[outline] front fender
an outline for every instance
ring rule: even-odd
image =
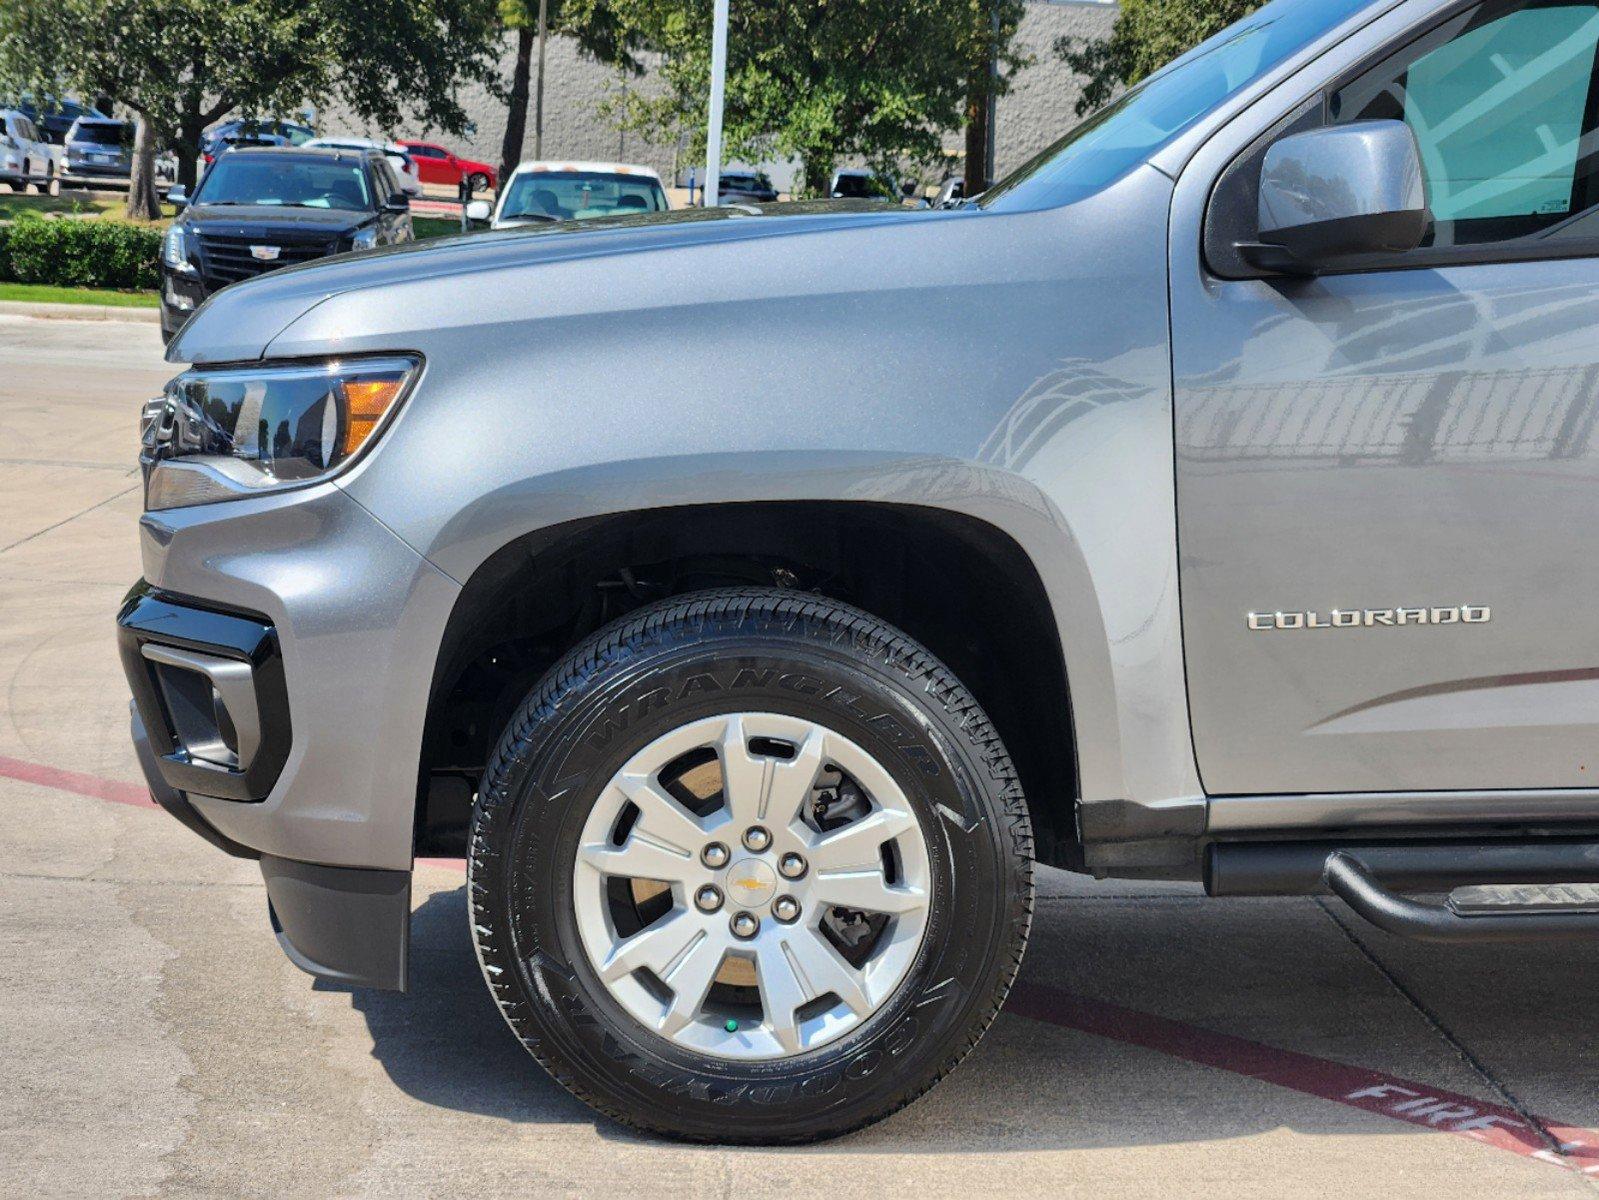
[[[1154,804],[1199,795],[1188,725],[1178,612],[1165,237],[1170,180],[1146,168],[1063,210],[903,220],[580,257],[346,294],[320,305],[273,342],[273,355],[408,348],[426,357],[426,376],[379,444],[338,485],[457,582],[514,539],[567,521],[672,505],[797,500],[888,502],[941,508],[991,523],[1031,557],[1055,610],[1071,688],[1083,799]]]

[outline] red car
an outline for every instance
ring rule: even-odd
[[[442,184],[455,188],[463,178],[471,178],[473,192],[480,193],[494,189],[497,185],[495,169],[489,165],[460,157],[441,145],[417,140],[399,139],[399,143],[410,153],[418,167],[421,181],[425,184]]]

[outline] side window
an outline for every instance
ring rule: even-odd
[[[1588,3],[1483,4],[1464,12],[1330,95],[1327,116],[1335,124],[1376,119],[1403,119],[1413,130],[1420,150],[1434,227],[1428,245],[1439,246],[1482,244],[1527,237],[1594,236],[1596,231],[1580,215],[1599,202],[1599,146],[1595,146],[1596,106],[1595,65],[1599,42],[1599,0]]]

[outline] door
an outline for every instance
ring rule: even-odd
[[[392,163],[386,158],[374,157],[371,165],[373,176],[377,183],[380,209],[381,244],[392,244],[413,240],[413,226],[409,208],[409,198]]]
[[[1258,139],[1235,147],[1227,170],[1179,183],[1208,195],[1201,263],[1185,271],[1174,217],[1173,338],[1182,606],[1196,755],[1207,792],[1236,794],[1599,787],[1599,259],[1599,165],[1595,158],[1599,0],[1589,3],[1487,3],[1428,18],[1379,52],[1330,73]],[[1419,144],[1435,228],[1420,249],[1316,280],[1254,277],[1228,252],[1242,211],[1251,212],[1260,155],[1274,137],[1314,125],[1382,118],[1407,121]]]
[[[441,147],[427,144],[407,143],[418,165],[421,179],[424,183],[443,184],[454,184],[458,182],[457,173],[451,169],[446,151]]]

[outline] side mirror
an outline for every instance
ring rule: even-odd
[[[389,212],[399,213],[408,212],[410,208],[410,196],[403,192],[391,193],[384,203],[384,209]]]
[[[466,205],[465,214],[468,220],[473,222],[484,223],[489,221],[491,216],[491,206],[487,200],[473,200]]]
[[[1239,244],[1240,255],[1254,267],[1288,274],[1311,275],[1342,260],[1365,254],[1402,252],[1418,247],[1430,224],[1419,150],[1411,128],[1399,120],[1380,120],[1312,130],[1283,138],[1269,148],[1262,164],[1259,190],[1257,242]]]
[[[189,198],[186,188],[180,184],[175,184],[168,191],[166,197],[167,201],[180,210],[188,206]]]

